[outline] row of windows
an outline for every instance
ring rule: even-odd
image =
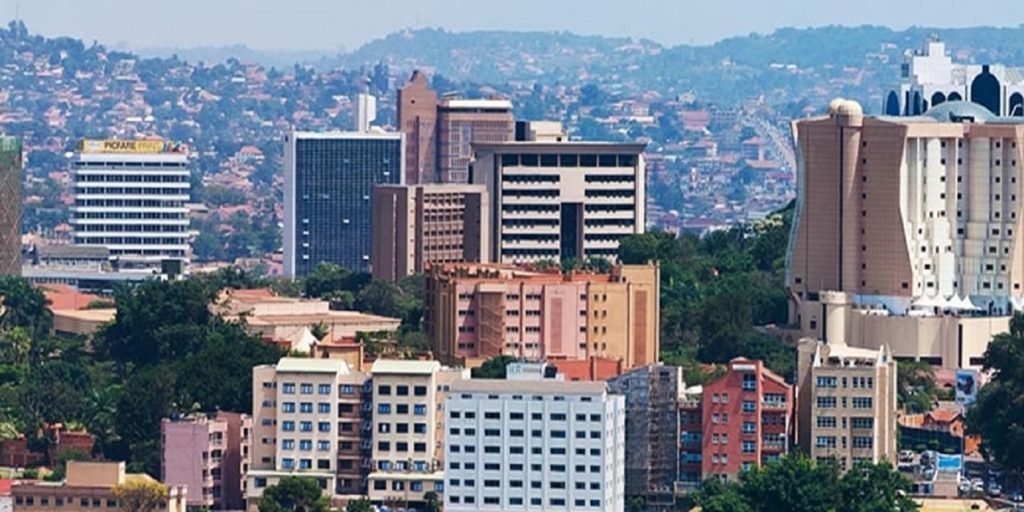
[[[521,438],[525,437],[525,429],[509,429],[503,433],[501,429],[493,428],[495,429],[484,429],[484,437],[500,437]],[[531,429],[530,433],[530,437],[537,438],[543,438],[546,431],[552,439],[566,439],[567,435],[565,430],[553,430],[547,431],[540,429]],[[573,434],[574,438],[579,439],[601,439],[602,435],[600,431],[589,431],[589,437],[587,431],[581,430],[576,430]],[[456,427],[449,427],[449,434],[453,436],[476,436],[476,429],[472,428],[460,429]]]
[[[394,410],[394,414],[409,414],[409,404],[397,404],[392,408],[392,404],[382,403],[384,404],[378,404],[377,410],[378,414],[392,414],[392,410]],[[421,416],[426,415],[427,411],[427,406],[424,404],[413,404],[413,414]]]
[[[127,183],[137,182],[148,183],[188,183],[190,178],[186,175],[167,175],[163,174],[145,175],[123,175],[101,174],[76,174],[74,179],[75,183],[94,182]]]
[[[597,474],[602,472],[601,465],[593,465],[577,464],[572,467],[574,473],[581,474],[588,473]],[[450,479],[448,483],[450,487],[475,487],[475,479]],[[546,471],[548,473],[567,473],[570,469],[564,464],[548,464]],[[520,472],[525,471],[525,465],[520,463],[509,464],[509,472]],[[539,463],[534,463],[529,465],[531,472],[545,472],[544,465]],[[600,489],[600,484],[596,482],[591,485],[592,490]],[[487,487],[496,487],[501,484],[485,485]],[[499,469],[484,469],[487,471],[502,471]],[[564,481],[560,482],[556,481],[553,483],[564,485]],[[497,480],[485,480],[485,482],[497,482]],[[467,466],[465,470],[471,470]],[[517,482],[517,480],[513,480],[510,482]],[[516,487],[514,484],[509,486]]]
[[[64,507],[66,503],[67,506],[77,508],[103,508],[114,509],[118,507],[116,499],[86,498],[87,497],[78,498],[78,504],[75,505],[76,498],[70,497],[59,497],[52,497],[52,505],[56,507]],[[51,506],[51,497],[47,496],[35,497],[37,496],[23,496],[19,495],[14,497],[14,505],[21,507],[34,507],[38,505],[39,507],[46,508]],[[161,509],[166,507],[166,503],[162,503],[157,507]]]
[[[313,468],[313,460],[306,458],[298,459],[298,463],[296,466],[296,459],[292,458],[282,458],[281,463],[283,469],[289,470],[298,468],[299,469],[304,469],[308,470]],[[330,459],[317,459],[316,467],[317,469],[326,470],[330,469]]]
[[[312,451],[313,447],[313,443],[312,440],[299,440],[298,445],[298,449],[301,451]],[[294,439],[283,439],[281,446],[282,450],[294,450],[296,446],[296,443]],[[319,440],[317,443],[317,451],[330,451],[330,442],[326,440]]]
[[[817,397],[816,400],[817,407],[823,409],[829,409],[836,408],[837,404],[841,404],[841,408],[847,408],[847,397],[841,397],[841,401],[837,401],[837,397]],[[853,408],[858,409],[870,409],[873,405],[873,401],[872,397],[852,397],[851,402]]]
[[[408,423],[377,423],[377,433],[389,433],[393,432],[401,434],[409,432],[410,428]],[[416,423],[412,424],[412,432],[418,434],[423,434],[427,433],[426,423]]]
[[[99,194],[124,195],[128,194],[135,195],[169,195],[173,196],[180,195],[188,195],[188,190],[184,188],[134,188],[112,187],[80,187],[75,190],[75,195]]]
[[[299,404],[299,411],[302,413],[313,413],[313,402],[303,402]],[[294,413],[296,410],[296,404],[293,402],[282,402],[282,411],[286,413]],[[317,404],[317,413],[330,413],[331,409],[331,403],[321,402]]]
[[[296,429],[296,422],[291,420],[286,420],[281,422],[282,430],[286,432],[294,432]],[[313,421],[301,421],[298,423],[299,431],[304,432],[313,432]],[[331,431],[331,423],[322,421],[317,423],[317,432],[328,433]]]
[[[105,237],[101,236],[97,237],[92,237],[82,234],[76,234],[76,238],[82,238],[85,243],[96,244],[109,244],[118,245],[122,244],[139,245],[180,245],[186,243],[186,237],[176,238],[150,237],[143,238],[141,237]]]
[[[287,394],[295,394],[296,390],[296,383],[286,382],[282,384],[282,393]],[[301,394],[313,394],[314,386],[310,383],[300,383],[299,388]],[[323,395],[327,395],[331,394],[332,385],[328,384],[319,384],[317,387],[318,394]]]
[[[187,226],[183,225],[135,225],[113,224],[76,224],[75,231],[80,233],[87,232],[125,232],[132,233],[137,232],[156,233],[160,232],[171,233],[183,233],[187,231]]]
[[[606,154],[600,155],[588,154],[504,154],[500,156],[502,166],[542,167],[632,167],[636,165],[637,157],[631,154],[622,155]]]
[[[394,389],[394,394],[397,396],[409,396],[410,388],[408,385],[397,385]],[[379,385],[377,388],[377,394],[384,396],[390,396],[392,393],[392,385]],[[413,392],[414,396],[427,396],[427,387],[425,386],[418,385],[413,387]]]
[[[389,441],[378,441],[377,448],[380,451],[392,451],[392,446],[396,452],[406,452],[410,451],[410,443],[406,442],[396,442],[392,445]],[[418,453],[425,453],[427,449],[426,447],[426,443],[422,442],[412,443],[412,451]]]
[[[583,457],[587,456],[600,457],[602,453],[601,448],[575,448],[574,452],[576,456]],[[463,469],[469,471],[477,470],[475,462],[467,462],[463,463],[456,461],[451,461],[449,464],[449,469],[456,470]],[[563,456],[568,454],[566,447],[551,447],[549,450],[549,455],[558,456]],[[501,464],[495,463],[488,463],[484,465],[484,471],[502,471]],[[511,463],[509,466],[509,471],[522,471],[525,466],[521,463]],[[531,447],[530,454],[543,456],[544,452],[542,447]],[[515,454],[525,454],[521,447],[510,447],[510,453]],[[539,464],[531,464],[531,470],[540,470]]]
[[[145,212],[78,212],[73,215],[74,219],[140,219],[163,220],[181,220],[186,218],[184,213],[167,213]]]
[[[816,378],[816,387],[821,388],[836,388],[838,387],[847,388],[848,384],[848,380],[846,376],[839,378],[832,376],[820,376]],[[850,377],[849,382],[854,389],[873,389],[873,377]]]
[[[421,481],[412,481],[407,483],[409,484],[409,490],[416,492],[424,491],[424,483]],[[407,481],[391,481],[391,490],[396,491],[405,491]],[[374,490],[387,490],[389,481],[383,480],[375,480],[373,483]],[[434,491],[440,493],[444,491],[444,484],[439,482],[434,484]]]
[[[77,207],[148,207],[171,208],[183,208],[186,202],[177,200],[131,200],[109,199],[105,200],[95,199],[83,200],[85,199],[76,199],[74,205]]]

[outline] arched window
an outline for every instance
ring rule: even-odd
[[[1015,117],[1024,117],[1024,96],[1019,92],[1015,92],[1010,96],[1008,106],[1008,115]]]
[[[971,83],[970,95],[971,101],[985,107],[995,115],[1000,115],[1000,84],[997,78],[991,73],[988,65],[983,65],[981,74],[977,75]]]
[[[931,97],[931,107],[935,107],[941,104],[946,101],[946,96],[941,92],[935,92]]]
[[[956,101],[962,101],[962,97],[959,93],[954,91],[949,94],[947,100],[951,102]]]
[[[890,91],[888,94],[886,99],[884,111],[886,115],[896,116],[900,116],[900,110],[899,97],[896,91]]]

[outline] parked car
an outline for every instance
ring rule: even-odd
[[[899,462],[913,462],[915,457],[915,453],[910,450],[903,450],[899,452]]]
[[[980,478],[971,479],[972,491],[979,492],[985,492],[984,482]]]
[[[972,489],[972,484],[970,480],[965,478],[960,481],[958,488],[960,493],[965,495],[970,493]]]
[[[1013,502],[1018,503],[1024,501],[1024,495],[1022,495],[1021,491],[1017,490],[1019,491],[1013,491],[1010,495],[1009,497]]]

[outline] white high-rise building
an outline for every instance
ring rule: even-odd
[[[370,127],[377,117],[377,104],[376,97],[367,93],[361,93],[357,95],[356,116],[356,131],[365,133],[370,131]]]
[[[499,511],[624,510],[625,405],[623,396],[608,394],[605,382],[569,382],[543,378],[544,372],[520,372],[520,379],[502,380],[472,379],[453,383],[445,403],[445,460],[446,464],[445,511]]]
[[[990,111],[994,116],[1024,117],[1024,69],[997,64],[956,64],[947,53],[945,44],[937,39],[927,42],[924,48],[908,54],[901,68],[901,82],[886,94],[882,107],[884,114],[895,116],[914,116],[919,115],[945,102],[966,101],[977,103]]]
[[[72,167],[74,205],[71,209],[71,221],[74,231],[74,241],[77,245],[108,247],[113,262],[123,269],[160,269],[163,261],[173,259],[187,264],[190,256],[188,208],[190,189],[187,148],[179,144],[158,140],[82,140],[73,158]]]

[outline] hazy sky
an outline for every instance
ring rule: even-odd
[[[407,0],[0,0],[0,18],[12,20],[18,11],[32,32],[50,36],[69,35],[114,46],[124,43],[130,48],[243,44],[260,49],[351,49],[365,42],[407,27],[439,26],[454,31],[482,29],[539,30],[566,30],[578,33],[645,37],[667,44],[712,42],[727,36],[770,31],[778,27],[873,23],[902,28],[911,25],[954,27],[980,25],[1016,25],[1024,21],[1024,0],[930,0],[926,2],[906,0]]]

